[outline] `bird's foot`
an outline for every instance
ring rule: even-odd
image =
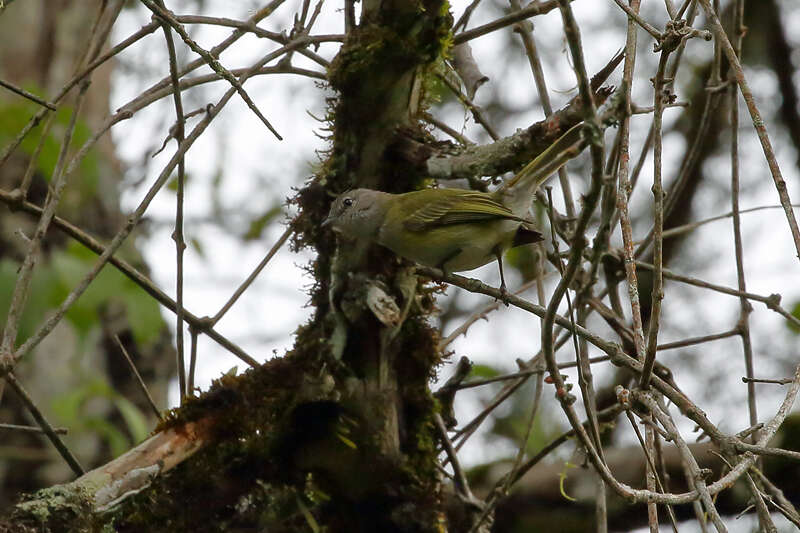
[[[508,307],[510,302],[509,297],[510,294],[507,289],[504,283],[500,285],[500,296],[499,300],[500,300],[504,303],[506,307]]]

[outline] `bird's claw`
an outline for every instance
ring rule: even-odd
[[[509,293],[504,283],[500,287],[500,296],[499,300],[503,302],[507,308],[508,307],[509,307],[510,300],[509,299]]]

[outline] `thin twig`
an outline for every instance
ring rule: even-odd
[[[161,414],[154,401],[146,385],[128,352],[119,338],[119,336],[115,334],[114,339],[123,355],[128,363],[131,370],[146,398],[153,412],[157,418],[161,419]]]
[[[25,432],[36,433],[42,433],[44,432],[42,428],[34,426],[28,426],[13,424],[0,423],[0,430],[8,430]],[[68,432],[67,428],[56,427],[52,429],[55,433],[60,435],[67,434]]]
[[[638,13],[638,11],[624,4],[623,0],[614,0],[617,5],[626,13],[628,17],[650,34],[657,42],[661,41],[663,37],[661,33],[656,28],[645,21]]]
[[[7,365],[9,370],[15,361],[14,348],[17,336],[19,321],[27,299],[34,269],[38,261],[42,243],[59,203],[61,195],[67,182],[68,173],[64,172],[68,150],[77,124],[77,118],[81,111],[89,84],[84,84],[78,96],[77,101],[62,141],[58,158],[51,180],[47,199],[37,226],[28,246],[28,250],[18,273],[0,345],[0,360]]]
[[[471,99],[461,91],[459,87],[454,84],[447,76],[440,75],[436,75],[453,93],[472,114],[476,122],[482,126],[494,141],[496,141],[500,138],[498,134],[488,121],[480,107],[473,103]]]
[[[186,381],[186,368],[184,354],[184,334],[183,279],[184,253],[186,246],[183,234],[184,197],[185,173],[185,157],[181,156],[178,162],[175,227],[171,236],[176,246],[176,353],[177,359],[176,363],[179,385],[179,391],[181,403],[187,394]],[[185,121],[178,74],[178,67],[171,27],[162,17],[162,28],[167,46],[170,76],[173,89],[172,93],[176,116],[176,123],[170,131],[179,145],[184,141],[185,131],[184,125]],[[157,0],[160,8],[165,9],[163,0]]]
[[[453,469],[454,475],[454,485],[460,496],[466,501],[480,505],[478,501],[473,495],[471,491],[463,469],[462,469],[455,450],[447,434],[446,428],[440,414],[436,413],[434,416],[434,421],[439,437],[448,456],[450,464]]]
[[[705,12],[714,34],[728,60],[734,76],[749,111],[766,159],[790,228],[798,258],[800,260],[800,229],[791,207],[792,203],[789,196],[786,183],[782,176],[764,121],[757,107],[736,52],[731,44],[719,19],[710,4],[710,0],[699,0]]]
[[[497,19],[484,25],[456,34],[453,40],[455,46],[467,41],[493,32],[501,28],[512,25],[528,18],[538,15],[545,14],[558,7],[558,0],[546,0],[548,1],[534,2],[517,12]]]
[[[456,386],[458,390],[478,387],[500,382],[507,381],[533,375],[543,374],[546,370],[542,368],[532,368],[529,369],[494,377],[472,381],[464,382]],[[575,361],[568,361],[557,364],[559,369],[563,369],[575,367],[579,364]],[[591,364],[609,361],[609,356],[598,356],[589,358]]]
[[[739,180],[740,176],[739,159],[739,102],[735,87],[731,85],[728,94],[730,99],[731,161],[731,201],[733,217],[734,246],[737,272],[737,283],[739,291],[746,292],[746,286],[739,203]],[[743,296],[739,298],[740,308],[738,327],[742,343],[746,377],[752,379],[754,375],[754,359],[750,333],[749,316],[752,311],[752,304]],[[734,45],[737,57],[741,55],[742,42],[745,31],[743,19],[744,15],[744,4],[743,0],[738,0],[735,5],[735,19],[734,24],[735,38]],[[748,409],[751,426],[758,423],[755,383],[747,381]],[[759,507],[759,517],[762,513],[763,502],[758,495]],[[753,443],[758,440],[758,431],[752,434]],[[748,485],[756,486],[748,475]]]
[[[444,132],[449,135],[463,146],[469,146],[475,144],[463,135],[445,123],[437,119],[436,117],[429,113],[425,113],[421,116],[423,120],[433,125]]]
[[[235,292],[213,317],[210,322],[213,327],[235,303],[244,292],[252,283],[269,262],[285,243],[292,234],[293,230],[292,226],[288,226],[259,264],[241,285],[237,288]]]
[[[554,112],[551,104],[546,82],[533,33],[533,25],[528,21],[522,21],[515,26],[515,31],[519,34],[525,48],[534,80],[545,117],[549,118]],[[566,173],[566,169],[562,166],[559,170],[559,181],[564,199],[565,207],[568,218],[573,219],[576,213],[571,186]],[[511,0],[512,9],[518,11],[522,10],[519,0]]]
[[[54,429],[44,417],[44,416],[36,404],[12,372],[5,375],[5,380],[11,387],[28,410],[34,419],[59,453],[72,470],[75,475],[79,476],[84,474],[84,470],[70,450],[66,446]]]
[[[779,379],[751,378],[753,377],[741,377],[742,381],[745,383],[756,383],[775,384],[784,385],[792,383],[792,379],[787,378]]]
[[[790,323],[800,327],[800,319],[794,316],[780,305],[781,297],[778,293],[767,296],[746,292],[712,283],[688,276],[680,275],[664,268],[663,273],[665,278],[676,281],[722,293],[738,297],[742,296],[748,299],[763,303],[767,308],[776,312],[782,316]],[[637,260],[634,264],[638,267],[649,270],[653,270],[653,265]]]
[[[208,51],[199,46],[188,34],[184,28],[174,17],[171,12],[169,12],[157,5],[154,0],[141,0],[142,3],[156,15],[167,23],[180,35],[183,40],[192,50],[203,58],[210,68],[216,72],[230,83],[242,99],[253,112],[278,139],[282,140],[281,136],[261,112],[244,89],[240,81],[235,77]]]
[[[656,350],[661,351],[701,344],[711,341],[732,337],[740,334],[738,327],[722,333],[689,338],[669,343],[664,343],[657,346]]]
[[[651,296],[651,308],[649,320],[648,336],[644,360],[644,369],[640,378],[639,387],[645,390],[649,387],[649,382],[655,362],[658,336],[660,326],[662,301],[664,297],[663,284],[663,239],[662,235],[664,218],[664,193],[662,183],[662,151],[663,147],[662,138],[662,127],[664,103],[664,77],[671,49],[667,48],[661,51],[657,72],[654,79],[654,115],[653,119],[654,137],[654,164],[652,192],[654,199],[654,231],[653,276]]]
[[[631,311],[633,331],[633,339],[637,358],[644,360],[645,349],[637,275],[634,262],[633,241],[633,232],[628,207],[629,200],[632,190],[632,186],[629,177],[630,118],[631,94],[636,53],[637,37],[637,31],[635,21],[629,18],[628,23],[622,86],[627,111],[620,127],[620,138],[617,199],[616,207],[620,216],[619,220],[623,242],[624,263]],[[640,5],[640,0],[632,0],[631,9],[638,13]]]
[[[454,33],[464,28],[468,25],[470,19],[473,12],[478,6],[482,0],[473,0],[465,9],[453,26],[452,30]]]
[[[189,330],[191,342],[190,345],[190,358],[189,369],[187,379],[187,394],[194,395],[196,366],[197,360],[198,331],[190,326]]]
[[[760,490],[753,480],[749,473],[744,476],[745,481],[752,496],[752,500],[756,508],[757,514],[759,520],[760,530],[766,533],[779,533],[770,515],[770,512],[765,502],[762,494]]]
[[[54,111],[58,108],[52,103],[48,102],[43,99],[8,82],[0,79],[0,86],[1,86],[21,96],[53,111]]]
[[[146,276],[125,261],[112,255],[108,261],[124,275],[167,309],[175,314],[177,307],[176,302],[162,291]],[[251,366],[259,366],[258,362],[238,346],[212,328],[208,327],[207,319],[200,318],[185,310],[185,320],[194,328],[205,333],[221,346]],[[88,234],[60,217],[56,216],[52,221],[55,226],[90,250],[99,255],[103,254],[106,247]],[[19,202],[17,196],[0,189],[0,201],[13,206],[36,217],[41,215],[43,209],[29,202]]]
[[[727,213],[719,215],[698,221],[685,224],[680,226],[676,226],[664,231],[662,237],[665,238],[678,236],[692,231],[706,224],[724,219],[733,217],[734,213],[732,211]],[[779,205],[769,205],[767,206],[760,206],[747,209],[742,209],[738,211],[739,215],[743,214],[772,209],[780,209],[783,207]],[[792,207],[796,208],[800,207],[800,204],[793,204]],[[642,241],[638,241],[634,244],[638,244]]]

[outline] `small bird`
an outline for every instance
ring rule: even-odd
[[[500,272],[502,293],[507,294],[501,257],[509,248],[541,241],[544,237],[533,228],[532,221],[527,216],[535,191],[545,180],[582,149],[583,134],[580,123],[569,130],[511,179],[490,193],[458,189],[427,189],[400,194],[394,194],[363,188],[348,191],[336,197],[322,226],[329,226],[336,232],[355,239],[364,239],[384,246],[398,255],[427,266],[439,268],[446,272],[457,272],[475,269],[497,259]]]

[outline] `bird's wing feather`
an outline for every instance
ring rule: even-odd
[[[525,220],[513,214],[510,210],[487,194],[460,190],[458,194],[442,194],[434,201],[430,201],[409,215],[404,223],[406,229],[412,231],[423,231],[439,226],[485,220],[500,219]]]

